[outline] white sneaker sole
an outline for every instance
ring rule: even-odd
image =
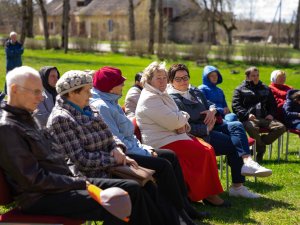
[[[250,173],[242,172],[240,173],[244,176],[248,176],[263,177],[267,177],[272,175],[272,171],[257,171],[254,173]]]

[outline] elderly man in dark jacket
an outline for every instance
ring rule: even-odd
[[[10,37],[9,38],[6,42],[5,45],[6,63],[6,73],[7,73],[11,70],[17,67],[22,66],[22,59],[21,57],[24,51],[24,49],[22,43],[18,42],[17,39],[17,33],[13,31],[13,32],[10,33]],[[4,92],[6,93],[6,84],[5,82]]]
[[[42,99],[42,92],[43,88],[41,80],[37,71],[29,67],[23,66],[15,69],[8,73],[7,77],[8,93],[8,102],[0,107],[4,110],[0,122],[0,165],[4,172],[6,178],[11,187],[13,195],[19,208],[26,213],[65,216],[89,220],[103,220],[105,225],[120,224],[126,224],[126,223],[114,217],[110,214],[100,205],[90,197],[87,190],[87,186],[92,183],[104,189],[111,187],[119,187],[127,191],[131,199],[132,205],[132,211],[129,223],[137,225],[144,224],[150,225],[155,224],[163,224],[156,220],[161,216],[155,212],[148,210],[148,206],[146,200],[147,197],[137,182],[129,180],[112,179],[104,178],[94,179],[75,174],[66,164],[63,155],[60,154],[61,150],[46,132],[39,130],[32,116],[32,112],[35,110]]]
[[[255,67],[250,67],[245,71],[246,79],[240,86],[235,89],[232,102],[232,106],[233,112],[237,115],[239,119],[243,124],[246,130],[250,136],[256,140],[257,148],[257,161],[262,161],[266,148],[266,146],[272,143],[280,136],[285,132],[285,126],[277,120],[274,120],[274,115],[276,111],[276,102],[270,88],[263,84],[259,79],[259,70]],[[267,134],[260,135],[260,129],[264,127],[267,131]]]

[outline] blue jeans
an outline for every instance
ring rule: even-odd
[[[230,114],[226,114],[224,117],[224,118],[227,122],[238,121],[237,115],[233,113],[228,113]]]
[[[243,160],[241,156],[246,155],[250,155],[250,153],[247,136],[244,129],[243,125],[239,121],[229,122],[223,121],[223,123],[214,127],[214,128],[210,133],[210,143],[214,148],[216,153],[222,155],[226,155],[228,159],[229,166],[231,167],[232,181],[234,183],[245,183],[245,177],[241,175],[241,169],[243,165]]]

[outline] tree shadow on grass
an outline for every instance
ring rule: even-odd
[[[83,57],[80,59],[77,57],[73,59],[69,59],[61,58],[58,59],[54,58],[43,58],[31,56],[27,56],[26,59],[29,62],[35,61],[39,62],[44,61],[48,65],[56,65],[57,63],[62,64],[68,64],[72,65],[75,64],[79,64],[83,65],[87,67],[96,65],[100,67],[104,65],[107,65],[108,63],[104,61],[104,62],[99,61],[99,59],[93,60],[88,59],[88,60]],[[142,66],[135,63],[134,64],[134,60],[131,61],[122,63],[121,63],[117,61],[114,62],[110,61],[109,64],[110,66],[119,67],[126,65],[127,66]]]
[[[257,221],[250,217],[250,212],[253,211],[262,212],[266,212],[270,211],[275,208],[278,208],[286,210],[291,210],[293,211],[298,210],[291,204],[287,203],[283,201],[279,201],[263,197],[258,199],[250,199],[230,197],[229,199],[232,204],[232,208],[219,208],[215,207],[205,206],[200,202],[194,204],[198,210],[203,211],[209,211],[211,214],[211,218],[206,220],[203,222],[197,224],[214,224],[214,221],[218,221],[220,223],[228,224],[232,223],[243,224],[258,224],[262,221]]]

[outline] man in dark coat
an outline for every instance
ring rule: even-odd
[[[243,124],[246,130],[250,136],[256,140],[257,150],[257,161],[262,161],[266,148],[266,145],[272,144],[275,140],[285,132],[285,126],[277,120],[274,120],[274,114],[276,113],[277,109],[276,110],[277,105],[273,95],[269,87],[262,83],[259,79],[259,70],[255,67],[250,67],[245,71],[246,79],[242,84],[235,89],[232,102],[232,106],[233,112],[237,115],[239,119]],[[267,132],[261,135],[260,134],[260,128],[264,128]]]
[[[23,45],[19,42],[17,40],[17,33],[13,31],[13,32],[10,33],[10,37],[9,38],[6,42],[5,44],[6,62],[6,73],[7,73],[11,70],[17,67],[22,66],[22,59],[21,57],[24,51]],[[6,86],[6,81],[5,83],[4,92],[7,93]]]

